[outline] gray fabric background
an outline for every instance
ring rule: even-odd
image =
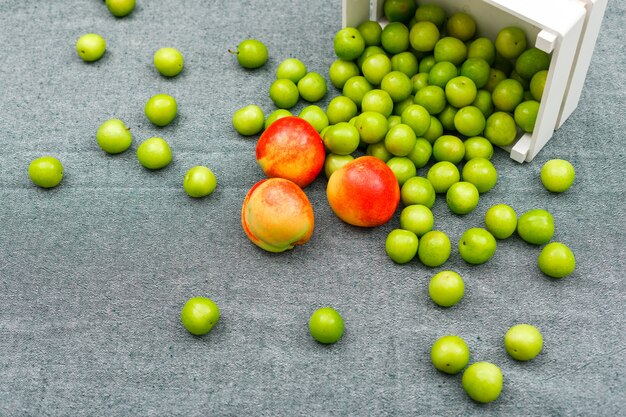
[[[455,249],[445,266],[430,270],[417,261],[399,267],[384,254],[384,238],[398,223],[398,214],[383,227],[365,231],[342,223],[331,212],[325,198],[325,177],[305,189],[315,209],[316,227],[311,242],[288,253],[269,254],[251,245],[240,227],[240,207],[247,190],[264,176],[254,160],[255,138],[240,137],[229,124],[234,110],[254,102],[271,112],[268,88],[279,61],[294,55],[325,76],[333,60],[332,37],[340,27],[341,3],[328,0],[269,1],[186,0],[139,1],[134,14],[115,20],[99,0],[1,1],[0,6],[0,375],[0,416],[156,415],[402,415],[615,416],[626,408],[624,167],[626,156],[624,17],[626,5],[622,0],[610,0],[579,107],[532,163],[520,165],[498,150],[493,160],[500,174],[497,186],[482,197],[477,210],[464,217],[452,215],[440,196],[434,208],[437,228],[449,234],[454,246],[465,229],[481,225],[485,210],[495,203],[509,203],[520,213],[537,206],[551,211],[556,219],[555,239],[567,243],[578,257],[576,273],[561,281],[545,278],[535,264],[540,249],[513,237],[499,243],[495,257],[485,265],[472,267],[463,262]],[[472,361],[489,360],[501,366],[505,383],[500,399],[488,405],[474,404],[461,389],[461,376],[443,376],[428,361],[431,344],[444,334],[459,334],[469,343]],[[178,321],[182,303],[195,294],[209,296],[219,304],[223,318],[209,335],[199,338],[189,335]],[[507,356],[501,339],[509,326],[523,321],[536,325],[545,337],[544,352],[530,363],[518,363]],[[466,281],[466,296],[460,304],[448,310],[435,307],[426,294],[429,277],[441,269],[456,269]],[[346,332],[340,343],[327,347],[315,343],[307,332],[309,313],[323,305],[335,306],[345,318]],[[100,123],[115,116],[129,124],[135,137],[131,150],[121,155],[107,156],[96,146],[95,133]],[[560,196],[544,191],[538,176],[542,163],[551,158],[568,158],[578,170],[574,188]],[[134,153],[141,140],[161,135],[173,146],[174,162],[161,172],[148,172],[137,163]],[[28,181],[27,168],[31,160],[47,153],[61,158],[66,174],[60,187],[41,190]],[[214,169],[219,186],[209,199],[188,199],[181,186],[184,171],[200,163]],[[271,60],[258,71],[244,71],[226,51],[250,36],[268,44]],[[147,98],[162,91],[177,98],[181,114],[166,128],[152,127],[142,112]],[[161,46],[176,46],[186,56],[186,68],[179,77],[169,80],[159,76],[151,65],[152,53]],[[76,39],[88,31],[101,33],[109,43],[105,57],[92,65],[81,62],[73,50]],[[338,93],[331,87],[322,107]]]

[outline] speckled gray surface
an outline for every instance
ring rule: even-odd
[[[139,0],[134,14],[121,20],[111,17],[100,0],[0,1],[0,6],[0,253],[0,416],[154,415],[402,415],[613,416],[626,409],[625,268],[625,60],[623,43],[626,3],[610,0],[578,109],[531,164],[518,165],[499,150],[493,159],[501,177],[496,187],[482,198],[476,211],[464,217],[451,215],[441,197],[434,207],[437,228],[448,233],[454,244],[466,228],[482,225],[483,212],[494,203],[509,203],[520,213],[538,206],[552,211],[557,223],[555,239],[567,243],[578,257],[576,273],[560,281],[546,279],[535,266],[539,250],[514,237],[499,243],[495,257],[483,266],[469,267],[454,250],[445,268],[457,270],[466,279],[466,296],[459,305],[444,311],[428,300],[427,282],[436,271],[418,264],[394,265],[384,253],[384,238],[398,223],[398,212],[388,224],[368,231],[342,224],[328,208],[323,176],[306,189],[316,212],[316,229],[310,243],[285,254],[267,254],[249,243],[241,228],[239,214],[244,194],[263,174],[254,159],[255,138],[239,137],[229,123],[235,109],[254,102],[271,111],[267,90],[278,62],[293,55],[324,76],[333,60],[332,35],[340,26],[340,1]],[[473,361],[489,360],[501,366],[505,382],[500,400],[488,405],[475,404],[463,393],[459,376],[442,376],[429,363],[429,349],[435,338],[452,333],[467,339]],[[208,295],[220,305],[223,317],[211,333],[203,338],[191,337],[179,323],[182,303],[192,295]],[[543,333],[546,345],[541,355],[529,363],[517,363],[505,354],[502,337],[510,325],[521,322],[534,323]],[[307,331],[308,314],[321,305],[333,305],[344,315],[347,330],[342,340],[330,348],[314,343]],[[97,146],[93,135],[101,122],[112,117],[122,118],[135,134],[131,151],[108,157]],[[578,172],[574,188],[560,196],[544,191],[537,176],[543,162],[554,157],[571,160]],[[161,135],[173,145],[174,163],[160,172],[147,172],[135,160],[136,144],[153,135]],[[26,170],[31,159],[49,153],[62,159],[66,174],[60,187],[45,191],[30,184]],[[211,197],[196,201],[186,197],[180,183],[185,170],[200,163],[212,167],[220,185]],[[150,126],[143,114],[144,101],[160,91],[171,94],[179,101],[180,115],[172,125],[161,129]],[[248,36],[266,42],[272,58],[258,71],[243,71],[226,51]],[[157,75],[151,65],[152,52],[165,45],[178,47],[186,57],[186,71],[170,81]],[[73,49],[79,34],[100,32],[109,43],[105,58],[91,65],[80,62]],[[322,106],[338,93],[332,87]]]

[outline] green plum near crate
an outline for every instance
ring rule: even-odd
[[[441,6],[449,15],[458,12],[466,12],[477,21],[477,36],[483,36],[493,40],[501,29],[510,26],[516,26],[524,30],[529,40],[529,46],[533,46],[551,55],[550,65],[533,133],[525,133],[518,129],[518,134],[512,145],[503,147],[516,162],[530,162],[553,136],[554,131],[561,127],[572,114],[578,104],[608,0],[429,0],[428,3]],[[379,21],[383,27],[388,23],[384,16],[384,0],[342,0],[342,27],[355,27],[367,20]]]

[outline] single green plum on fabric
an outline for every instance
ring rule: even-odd
[[[458,249],[461,256],[468,263],[475,265],[483,264],[493,257],[496,251],[497,244],[493,235],[485,229],[481,228],[470,228],[463,233],[458,244]]]
[[[460,302],[464,295],[464,282],[461,276],[457,272],[445,270],[435,274],[431,279],[429,285],[429,294],[434,303],[442,307],[450,307],[455,305]]]
[[[172,160],[172,152],[167,142],[163,138],[157,137],[152,137],[140,144],[136,152],[137,158],[141,165],[148,169],[155,170],[161,169],[167,166]]]
[[[199,296],[190,298],[183,307],[181,313],[181,319],[182,323],[189,333],[197,336],[201,336],[207,334],[213,328],[220,318],[220,311],[218,305],[212,300],[206,297]]]
[[[355,122],[355,126],[359,132],[361,141],[370,144],[377,143],[384,139],[389,130],[389,123],[387,118],[379,112],[368,111],[370,112],[363,112],[360,114]]]
[[[451,251],[451,244],[448,236],[444,232],[437,230],[433,230],[426,233],[421,237],[418,249],[418,257],[425,266],[434,267],[444,264],[449,258]]]
[[[505,239],[511,236],[515,232],[517,225],[517,215],[514,209],[508,205],[504,204],[496,204],[487,210],[484,217],[485,227],[496,239]]]
[[[541,271],[546,275],[553,278],[562,278],[568,276],[575,270],[576,264],[575,256],[569,247],[560,242],[551,242],[543,248],[538,258],[538,265]]]
[[[270,98],[276,106],[281,109],[290,109],[296,105],[300,96],[298,88],[290,79],[277,79],[270,85],[269,92]]]
[[[438,339],[433,345],[431,349],[431,361],[436,369],[447,374],[457,374],[469,363],[470,355],[469,349],[466,343],[461,337],[454,335],[447,335]]]
[[[61,181],[63,177],[63,167],[60,161],[56,158],[52,156],[46,156],[35,159],[31,162],[28,169],[29,176],[33,183],[42,188],[52,188],[57,186]]]
[[[543,209],[533,209],[524,213],[518,218],[517,227],[517,233],[526,242],[536,245],[541,245],[550,241],[554,234],[555,228],[553,216],[547,211]]]
[[[478,402],[483,403],[488,403],[496,400],[499,396],[502,390],[503,382],[503,376],[499,367],[489,362],[476,362],[468,367],[464,372],[462,378],[462,385],[469,397]]]
[[[113,16],[118,17],[124,17],[130,14],[134,10],[135,4],[135,0],[105,0],[105,3],[109,11]]]
[[[508,354],[513,358],[519,361],[527,361],[533,359],[541,352],[543,345],[543,339],[542,335],[537,328],[529,324],[518,324],[509,328],[504,337],[505,348]]]
[[[172,96],[165,94],[156,94],[149,99],[146,104],[144,110],[146,116],[155,126],[163,127],[169,124],[176,117],[178,109],[177,102]]]
[[[199,198],[207,196],[213,193],[217,185],[216,177],[212,171],[207,166],[194,166],[187,171],[183,180],[183,188],[188,195],[193,198]]]
[[[459,137],[452,135],[443,135],[436,139],[432,147],[432,155],[436,161],[448,161],[454,164],[457,164],[462,161],[465,153],[465,147],[463,142]]]
[[[433,229],[434,223],[434,217],[432,211],[424,205],[420,204],[407,205],[401,212],[400,217],[400,228],[406,230],[413,232],[418,237],[422,236]]]
[[[106,50],[106,41],[98,34],[91,33],[80,36],[76,43],[76,49],[77,53],[82,60],[86,62],[93,62],[98,60],[102,57]]]
[[[233,114],[232,121],[233,126],[238,133],[244,136],[249,136],[258,134],[264,128],[265,122],[265,117],[262,109],[257,105],[250,104],[238,110]]]
[[[275,74],[277,79],[288,79],[294,83],[297,83],[300,79],[306,75],[307,71],[306,65],[300,60],[296,58],[287,58],[280,63],[276,70]]]
[[[247,39],[239,43],[236,51],[229,51],[237,56],[238,63],[244,68],[251,69],[255,69],[264,65],[268,59],[268,51],[266,46],[261,41],[254,39]]]
[[[397,180],[400,187],[402,187],[406,181],[416,175],[416,168],[412,161],[408,157],[393,156],[386,163],[393,173]]]
[[[571,186],[575,179],[575,170],[572,164],[568,161],[560,159],[553,159],[545,162],[541,169],[541,181],[543,185],[549,192],[560,193],[567,191]]]
[[[333,344],[340,340],[344,332],[344,322],[340,314],[334,309],[330,307],[324,307],[316,310],[311,316],[309,322],[309,330],[312,337],[321,344]]]
[[[312,103],[319,101],[327,94],[327,84],[325,79],[319,74],[315,72],[308,72],[305,76],[300,79],[297,84],[297,88],[300,96],[305,100]]]
[[[125,125],[123,121],[119,119],[109,119],[101,124],[98,129],[96,135],[96,139],[98,144],[101,149],[110,154],[118,154],[127,150],[131,146],[132,140],[132,135],[129,128]]]
[[[485,137],[478,136],[468,138],[464,141],[465,149],[465,153],[464,160],[469,161],[475,158],[484,158],[488,160],[492,158],[494,151],[493,145]]]
[[[476,187],[470,182],[461,181],[451,185],[446,194],[446,201],[448,206],[453,213],[460,215],[464,215],[473,211],[479,203],[479,193]]]
[[[433,207],[436,197],[435,191],[430,181],[426,178],[419,176],[411,177],[405,182],[401,188],[401,199],[404,205],[420,204],[430,209]]]
[[[452,185],[460,180],[460,174],[456,165],[448,161],[440,161],[431,166],[427,173],[427,178],[431,183],[436,193],[446,193]]]
[[[463,181],[469,182],[476,186],[479,193],[485,193],[492,189],[496,185],[498,178],[497,171],[489,159],[477,157],[467,161],[463,167],[461,174]]]
[[[179,74],[183,70],[184,64],[184,57],[177,49],[170,47],[164,47],[156,51],[153,57],[153,62],[155,67],[160,74],[166,77],[173,77]]]
[[[404,264],[410,262],[416,255],[418,248],[418,237],[412,231],[401,229],[393,229],[388,235],[386,239],[385,246],[386,252],[390,259],[399,264]]]

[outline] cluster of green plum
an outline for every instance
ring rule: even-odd
[[[115,118],[102,122],[96,133],[96,139],[100,148],[109,154],[119,154],[125,151],[131,146],[133,137],[130,130],[122,120]],[[140,164],[151,171],[165,168],[172,160],[172,152],[168,143],[162,137],[152,137],[141,143],[137,148],[136,155]],[[44,188],[52,188],[59,184],[63,175],[63,166],[57,158],[50,156],[45,156],[32,161],[29,167],[29,175],[35,184]],[[144,110],[146,117],[156,126],[163,127],[172,122],[177,115],[178,107],[176,100],[168,94],[156,94],[147,101]],[[188,170],[183,179],[183,187],[189,196],[197,198],[210,195],[216,187],[216,178],[211,170],[204,166],[194,166]],[[165,77],[176,77],[184,68],[184,57],[176,48],[164,47],[156,51],[153,57],[153,62],[157,71]],[[99,60],[106,52],[106,42],[100,34],[90,33],[82,36],[76,41],[76,52],[84,62],[93,62]],[[124,17],[131,13],[135,6],[135,0],[107,0],[106,4],[111,14],[117,17]]]
[[[459,181],[457,176],[445,188],[437,189],[431,175],[425,178],[417,176],[411,178],[401,187],[401,200],[405,205],[400,214],[400,227],[393,230],[388,234],[385,244],[387,254],[395,263],[404,264],[410,262],[417,256],[421,263],[429,267],[437,267],[443,265],[448,259],[451,253],[451,241],[443,231],[434,230],[434,217],[431,210],[437,193],[446,193],[446,200],[452,212],[460,215],[468,213],[475,209],[482,190],[470,181]],[[553,237],[555,229],[553,216],[547,211],[542,209],[528,210],[518,217],[516,211],[507,204],[496,204],[489,208],[484,214],[484,227],[473,227],[468,229],[461,235],[457,247],[460,255],[467,263],[475,265],[482,264],[490,260],[496,252],[497,240],[507,239],[516,232],[522,240],[534,245],[544,245],[538,259],[539,269],[548,276],[554,278],[562,278],[572,273],[575,268],[575,257],[567,246],[559,242],[548,243]],[[545,188],[556,193],[565,191],[571,187],[575,177],[574,167],[567,161],[554,159],[545,163],[541,170],[541,179]],[[473,161],[483,162],[483,158],[469,160],[466,167]],[[488,178],[490,173],[485,171],[478,174]],[[493,165],[489,165],[495,174]]]
[[[466,368],[470,360],[470,351],[465,341],[457,335],[447,335],[440,338],[432,345],[430,354],[432,363],[437,370],[452,375],[457,374],[465,368],[462,377],[462,385],[467,394],[475,401],[483,403],[492,402],[499,397],[503,384],[503,375],[501,369],[495,364],[488,362],[475,362]],[[541,352],[543,345],[543,337],[537,328],[528,324],[518,324],[509,328],[504,337],[504,345],[507,352],[511,357],[519,361],[527,361],[533,359]]]

